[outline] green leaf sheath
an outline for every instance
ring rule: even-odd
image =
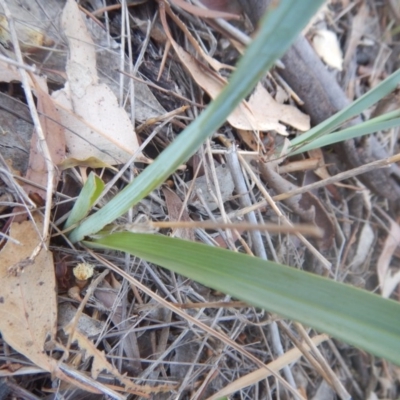
[[[169,269],[217,290],[230,294],[236,298],[284,317],[293,319],[355,346],[400,365],[400,303],[390,300],[360,289],[286,266],[247,255],[205,245],[159,235],[125,233],[114,234],[91,242],[85,242],[89,247],[112,249],[129,253]]]
[[[70,241],[76,242],[91,234],[98,232],[103,226],[114,221],[165,181],[167,177],[173,173],[179,165],[186,161],[193,155],[206,139],[210,136],[221,126],[232,111],[246,95],[248,95],[257,83],[272,66],[275,60],[285,52],[302,29],[324,1],[320,0],[281,0],[278,6],[268,12],[263,19],[259,32],[239,62],[236,70],[232,75],[229,83],[220,94],[199,117],[188,126],[160,155],[154,162],[150,165],[129,185],[117,195],[103,208],[88,218],[70,234]]]
[[[63,228],[66,229],[75,224],[81,221],[89,212],[91,208],[95,203],[101,194],[105,187],[104,183],[98,176],[91,172],[80,193]]]

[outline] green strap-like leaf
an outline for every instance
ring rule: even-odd
[[[340,142],[383,130],[389,129],[400,125],[400,111],[397,110],[369,120],[351,127],[319,137],[309,143],[302,146],[296,151],[290,153],[293,155],[301,153],[306,151]]]
[[[397,70],[377,86],[353,102],[347,107],[305,133],[300,135],[291,141],[291,147],[296,147],[322,136],[332,132],[343,123],[357,115],[358,115],[390,93],[395,89],[400,82],[400,70]]]
[[[225,121],[229,115],[244,97],[248,95],[267,70],[271,68],[276,59],[284,53],[309,20],[324,1],[320,0],[280,0],[278,7],[269,11],[262,21],[259,32],[238,64],[237,69],[232,75],[229,83],[221,93],[200,116],[187,127],[160,155],[153,164],[149,166],[129,185],[111,200],[107,205],[84,221],[79,227],[72,231],[69,238],[73,242],[81,240],[86,236],[96,233],[104,226],[112,222],[126,212],[131,207],[137,203],[162,183],[174,172],[178,166],[189,159],[209,136],[213,134]]]
[[[91,208],[95,203],[104,189],[104,182],[95,174],[91,172],[81,191],[65,224],[63,229],[66,229],[81,221],[89,212]]]
[[[302,271],[247,255],[205,245],[159,235],[126,233],[113,234],[92,242],[85,242],[87,246],[119,250],[140,257],[197,281],[207,286],[231,295],[248,303],[305,324],[395,363],[400,365],[400,304],[363,290]]]

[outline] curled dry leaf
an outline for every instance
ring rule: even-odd
[[[47,90],[47,85],[43,80],[31,75],[34,85],[34,89],[37,99],[37,107],[40,117],[40,121],[53,164],[58,165],[64,160],[66,147],[65,138],[65,132],[63,127],[59,120],[59,116],[53,101]],[[29,164],[26,176],[27,179],[43,187],[47,186],[48,173],[44,156],[40,148],[40,143],[36,134],[32,136],[29,160]],[[39,195],[42,199],[46,199],[46,191],[25,183],[24,188],[28,194],[35,193]],[[53,187],[55,188],[59,178],[59,171],[56,169],[54,176],[54,182]]]
[[[335,33],[331,31],[325,29],[321,29],[316,31],[312,42],[314,48],[316,52],[326,64],[341,71],[343,64],[343,57],[337,37]]]
[[[31,74],[28,81],[36,96],[37,100],[37,108],[40,115],[40,121],[53,164],[56,165],[63,161],[65,154],[65,141],[64,130],[59,122],[58,113],[48,92],[46,81],[42,78],[35,75]],[[48,173],[45,160],[43,156],[37,136],[33,134],[31,140],[30,147],[29,162],[25,177],[38,185],[46,187]],[[20,76],[16,68],[0,61],[0,82],[8,82],[20,81]],[[36,186],[25,184],[24,188],[27,194],[37,194],[44,200],[46,196],[45,190],[40,189]],[[21,125],[19,121],[13,128],[15,132],[9,133],[13,136],[23,135],[23,132],[19,132],[18,129]],[[54,179],[55,184],[58,180],[58,176],[56,172]]]
[[[109,87],[104,84],[99,84],[96,68],[96,54],[93,42],[87,30],[77,5],[74,0],[68,0],[65,6],[62,17],[62,26],[69,43],[69,57],[66,69],[68,80],[64,88],[52,95],[57,102],[63,124],[68,128],[66,138],[70,157],[81,159],[87,159],[91,157],[96,157],[106,163],[113,165],[125,163],[138,148],[138,141],[128,114],[118,104],[117,98]]]
[[[76,166],[95,169],[98,168],[107,168],[111,169],[115,171],[119,171],[117,169],[106,163],[101,160],[94,157],[90,157],[87,159],[80,160],[72,157],[63,161],[62,163],[58,164],[58,168],[62,171],[67,169],[76,167]]]
[[[365,223],[361,231],[357,247],[356,253],[352,261],[351,266],[352,270],[355,271],[362,265],[364,264],[368,256],[371,251],[372,247],[375,237],[374,231],[369,223]]]
[[[252,95],[249,100],[249,106],[252,112],[256,117],[257,120],[267,117],[275,121],[280,121],[300,131],[306,131],[310,129],[310,120],[309,116],[301,112],[298,108],[291,105],[279,104],[260,83],[256,87]]]

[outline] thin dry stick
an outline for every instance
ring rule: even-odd
[[[132,284],[136,286],[141,290],[163,306],[169,309],[192,324],[197,326],[214,337],[228,345],[253,362],[260,367],[266,369],[294,395],[298,397],[302,400],[306,400],[299,392],[295,390],[278,374],[270,369],[261,361],[249,352],[225,335],[209,327],[209,326],[194,318],[152,291],[145,285],[101,256],[97,254],[90,249],[86,248],[89,254],[103,264],[103,265],[122,277]]]
[[[279,201],[284,200],[296,195],[300,194],[319,188],[350,178],[354,177],[358,175],[363,174],[375,169],[379,168],[388,167],[392,164],[400,161],[400,153],[399,153],[390,157],[372,162],[350,170],[343,172],[326,179],[301,187],[290,192],[277,195],[271,198],[275,201]]]
[[[287,225],[292,226],[292,224],[286,217],[279,209],[275,203],[273,199],[269,194],[259,180],[243,157],[239,153],[238,156],[243,166],[257,185],[259,189],[266,199],[265,205],[270,205],[277,215],[281,217]],[[297,236],[303,243],[312,253],[323,265],[323,266],[329,270],[331,267],[331,263],[313,246],[307,240],[304,236],[299,233],[298,232]],[[248,208],[248,210],[254,210],[260,207],[256,204],[253,206]]]
[[[30,72],[35,73],[37,72],[36,65],[30,66],[24,64],[20,64],[20,63],[8,57],[6,57],[0,54],[0,61],[2,61],[10,65],[16,66],[16,67],[24,69]]]
[[[240,196],[239,199],[241,206],[247,206],[251,205],[251,201],[243,175],[235,145],[230,145],[230,151],[227,155],[227,160],[231,170],[236,190]],[[271,337],[272,344],[275,355],[281,356],[284,352],[280,337],[279,330],[276,322],[272,322],[268,327]],[[267,261],[267,256],[260,232],[258,231],[250,232],[253,243],[254,251],[257,256]],[[283,369],[284,375],[291,386],[295,388],[296,386],[291,369],[287,365]],[[251,225],[255,223],[257,224],[257,219],[253,211],[246,216]]]
[[[64,358],[68,356],[69,349],[73,340],[74,332],[80,317],[82,315],[84,307],[85,307],[90,297],[93,293],[96,288],[99,284],[110,271],[106,270],[98,276],[94,281],[92,281],[88,289],[84,298],[80,304],[73,319],[69,323],[70,330],[69,328],[70,333],[68,339],[67,345],[65,347],[66,350],[64,354]]]
[[[333,388],[334,388],[339,396],[344,400],[351,400],[351,396],[344,387],[336,375],[330,367],[326,360],[322,355],[319,349],[314,344],[304,328],[300,323],[294,322],[296,328],[305,340],[308,345],[312,351],[315,358],[321,367],[324,371],[329,377],[332,383]]]
[[[400,161],[400,153],[393,156],[383,159],[371,162],[359,167],[343,172],[321,181],[296,189],[289,193],[285,193],[271,197],[272,201],[279,201],[312,190],[323,187],[329,184],[332,184],[370,171],[379,168],[387,167],[391,164]],[[238,217],[242,216],[252,211],[263,208],[271,204],[265,200],[254,204],[246,209],[235,211],[234,215]]]
[[[54,183],[54,172],[55,170],[51,158],[51,156],[36,108],[29,82],[27,70],[19,65],[25,65],[24,62],[19,43],[15,27],[15,23],[12,15],[7,5],[5,0],[0,0],[0,3],[3,8],[8,24],[13,46],[18,64],[17,68],[20,74],[23,87],[26,98],[39,141],[39,146],[45,160],[48,175],[47,180],[46,203],[44,217],[42,242],[39,244],[38,248],[34,250],[32,257],[40,251],[41,246],[45,244],[49,232],[50,216],[52,205],[52,199]]]
[[[227,223],[210,221],[166,221],[156,222],[150,221],[147,223],[143,223],[144,227],[150,226],[156,228],[183,228],[185,229],[190,228],[213,229],[229,229],[246,230],[252,232],[266,231],[272,234],[280,234],[284,233],[289,234],[295,234],[299,233],[321,238],[321,231],[319,228],[312,225],[304,224],[300,224],[288,226],[284,225],[271,224],[265,223],[260,225],[255,219],[255,223],[250,222]],[[132,224],[132,228],[140,227],[140,224]],[[121,227],[127,226],[125,224]]]
[[[257,383],[268,378],[270,375],[265,370],[259,369],[238,378],[227,386],[211,396],[206,400],[217,400],[228,396],[244,388]],[[268,364],[275,370],[280,370],[283,366],[293,364],[291,363],[296,362],[301,358],[302,354],[297,348],[293,348],[287,351],[286,351],[284,355],[272,361]],[[312,340],[317,346],[329,339],[326,334],[322,334],[313,337]],[[310,352],[310,350],[306,345],[306,350]]]
[[[210,168],[218,202],[218,206],[220,210],[222,219],[226,224],[228,221],[225,209],[219,182],[217,175],[215,166],[213,158],[211,151],[210,139],[207,139],[206,144],[206,151],[209,162]],[[229,241],[232,249],[235,249],[235,247],[232,233],[229,229],[226,233],[228,241]],[[204,170],[207,171],[207,169]]]
[[[315,370],[318,373],[325,379],[330,386],[332,386],[332,382],[329,376],[328,376],[314,357],[309,351],[313,349],[309,348],[307,351],[307,344],[302,342],[296,337],[287,324],[283,321],[278,321],[281,328],[290,339],[295,346],[302,352],[305,359],[307,359],[310,364]]]

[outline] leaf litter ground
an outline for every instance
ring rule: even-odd
[[[29,139],[33,121],[24,109],[24,95],[18,92],[19,73],[11,63],[1,64],[1,78],[8,92],[2,91],[2,151],[2,210],[1,297],[8,305],[0,308],[2,362],[0,388],[18,397],[43,398],[48,393],[62,392],[66,398],[78,398],[92,391],[92,396],[122,398],[126,395],[160,398],[216,398],[235,393],[235,398],[292,398],[284,383],[265,369],[259,369],[237,348],[224,341],[221,331],[295,386],[302,398],[398,398],[399,369],[373,357],[256,309],[134,257],[113,253],[89,253],[73,247],[60,233],[70,207],[92,169],[107,183],[116,175],[109,166],[130,163],[99,204],[99,208],[154,158],[219,92],[243,47],[216,23],[208,24],[190,8],[183,12],[178,6],[168,10],[168,20],[154,19],[156,6],[148,1],[121,12],[97,13],[98,19],[88,18],[99,6],[91,1],[81,11],[69,0],[60,25],[48,21],[58,21],[65,2],[55,0],[46,4],[46,12],[11,1],[8,7],[15,20],[19,44],[3,33],[4,54],[13,59],[19,45],[27,64],[35,63],[39,72],[47,75],[47,82],[33,74],[28,82],[37,99],[37,109],[52,163],[67,165],[61,175],[55,174],[56,192],[50,227],[53,237],[42,242],[43,220],[37,212],[26,222],[26,209],[42,206],[49,188],[49,172],[35,138]],[[186,228],[163,229],[162,233],[262,256],[265,251],[270,259],[332,277],[371,290],[381,287],[385,296],[395,295],[398,282],[399,224],[389,203],[355,179],[268,205],[265,200],[337,173],[342,164],[333,151],[315,151],[307,156],[267,162],[287,136],[307,130],[315,116],[300,111],[302,93],[292,91],[276,68],[259,86],[253,95],[232,113],[226,125],[162,187],[129,212],[113,229],[136,229],[148,220],[238,222],[250,214],[259,222],[306,221],[316,224],[325,234],[320,242],[293,235],[268,236],[241,230]],[[351,99],[375,85],[398,66],[398,32],[392,28],[397,14],[389,7],[356,6],[344,0],[332,2],[317,15],[307,34],[320,58],[335,70],[345,94]],[[106,268],[124,271],[124,280],[114,271],[96,280],[74,277],[73,270],[81,262],[95,266],[96,277]],[[399,152],[397,131],[377,133],[376,142],[393,153]],[[385,111],[400,104],[396,92],[381,105]],[[238,29],[249,33],[251,20],[234,22]],[[218,332],[213,336],[190,321],[194,319]],[[311,359],[308,350],[313,343],[301,344],[298,339],[309,340],[308,334],[317,347]],[[235,154],[228,151],[233,142],[238,147]],[[72,21],[80,26],[68,34]],[[138,148],[150,136],[151,140],[146,148]],[[4,16],[0,22],[11,33]],[[129,162],[134,153],[140,163]],[[6,102],[13,102],[14,116]],[[168,52],[167,37],[174,48]],[[62,31],[70,40],[60,39]],[[58,51],[40,49],[51,46]]]

